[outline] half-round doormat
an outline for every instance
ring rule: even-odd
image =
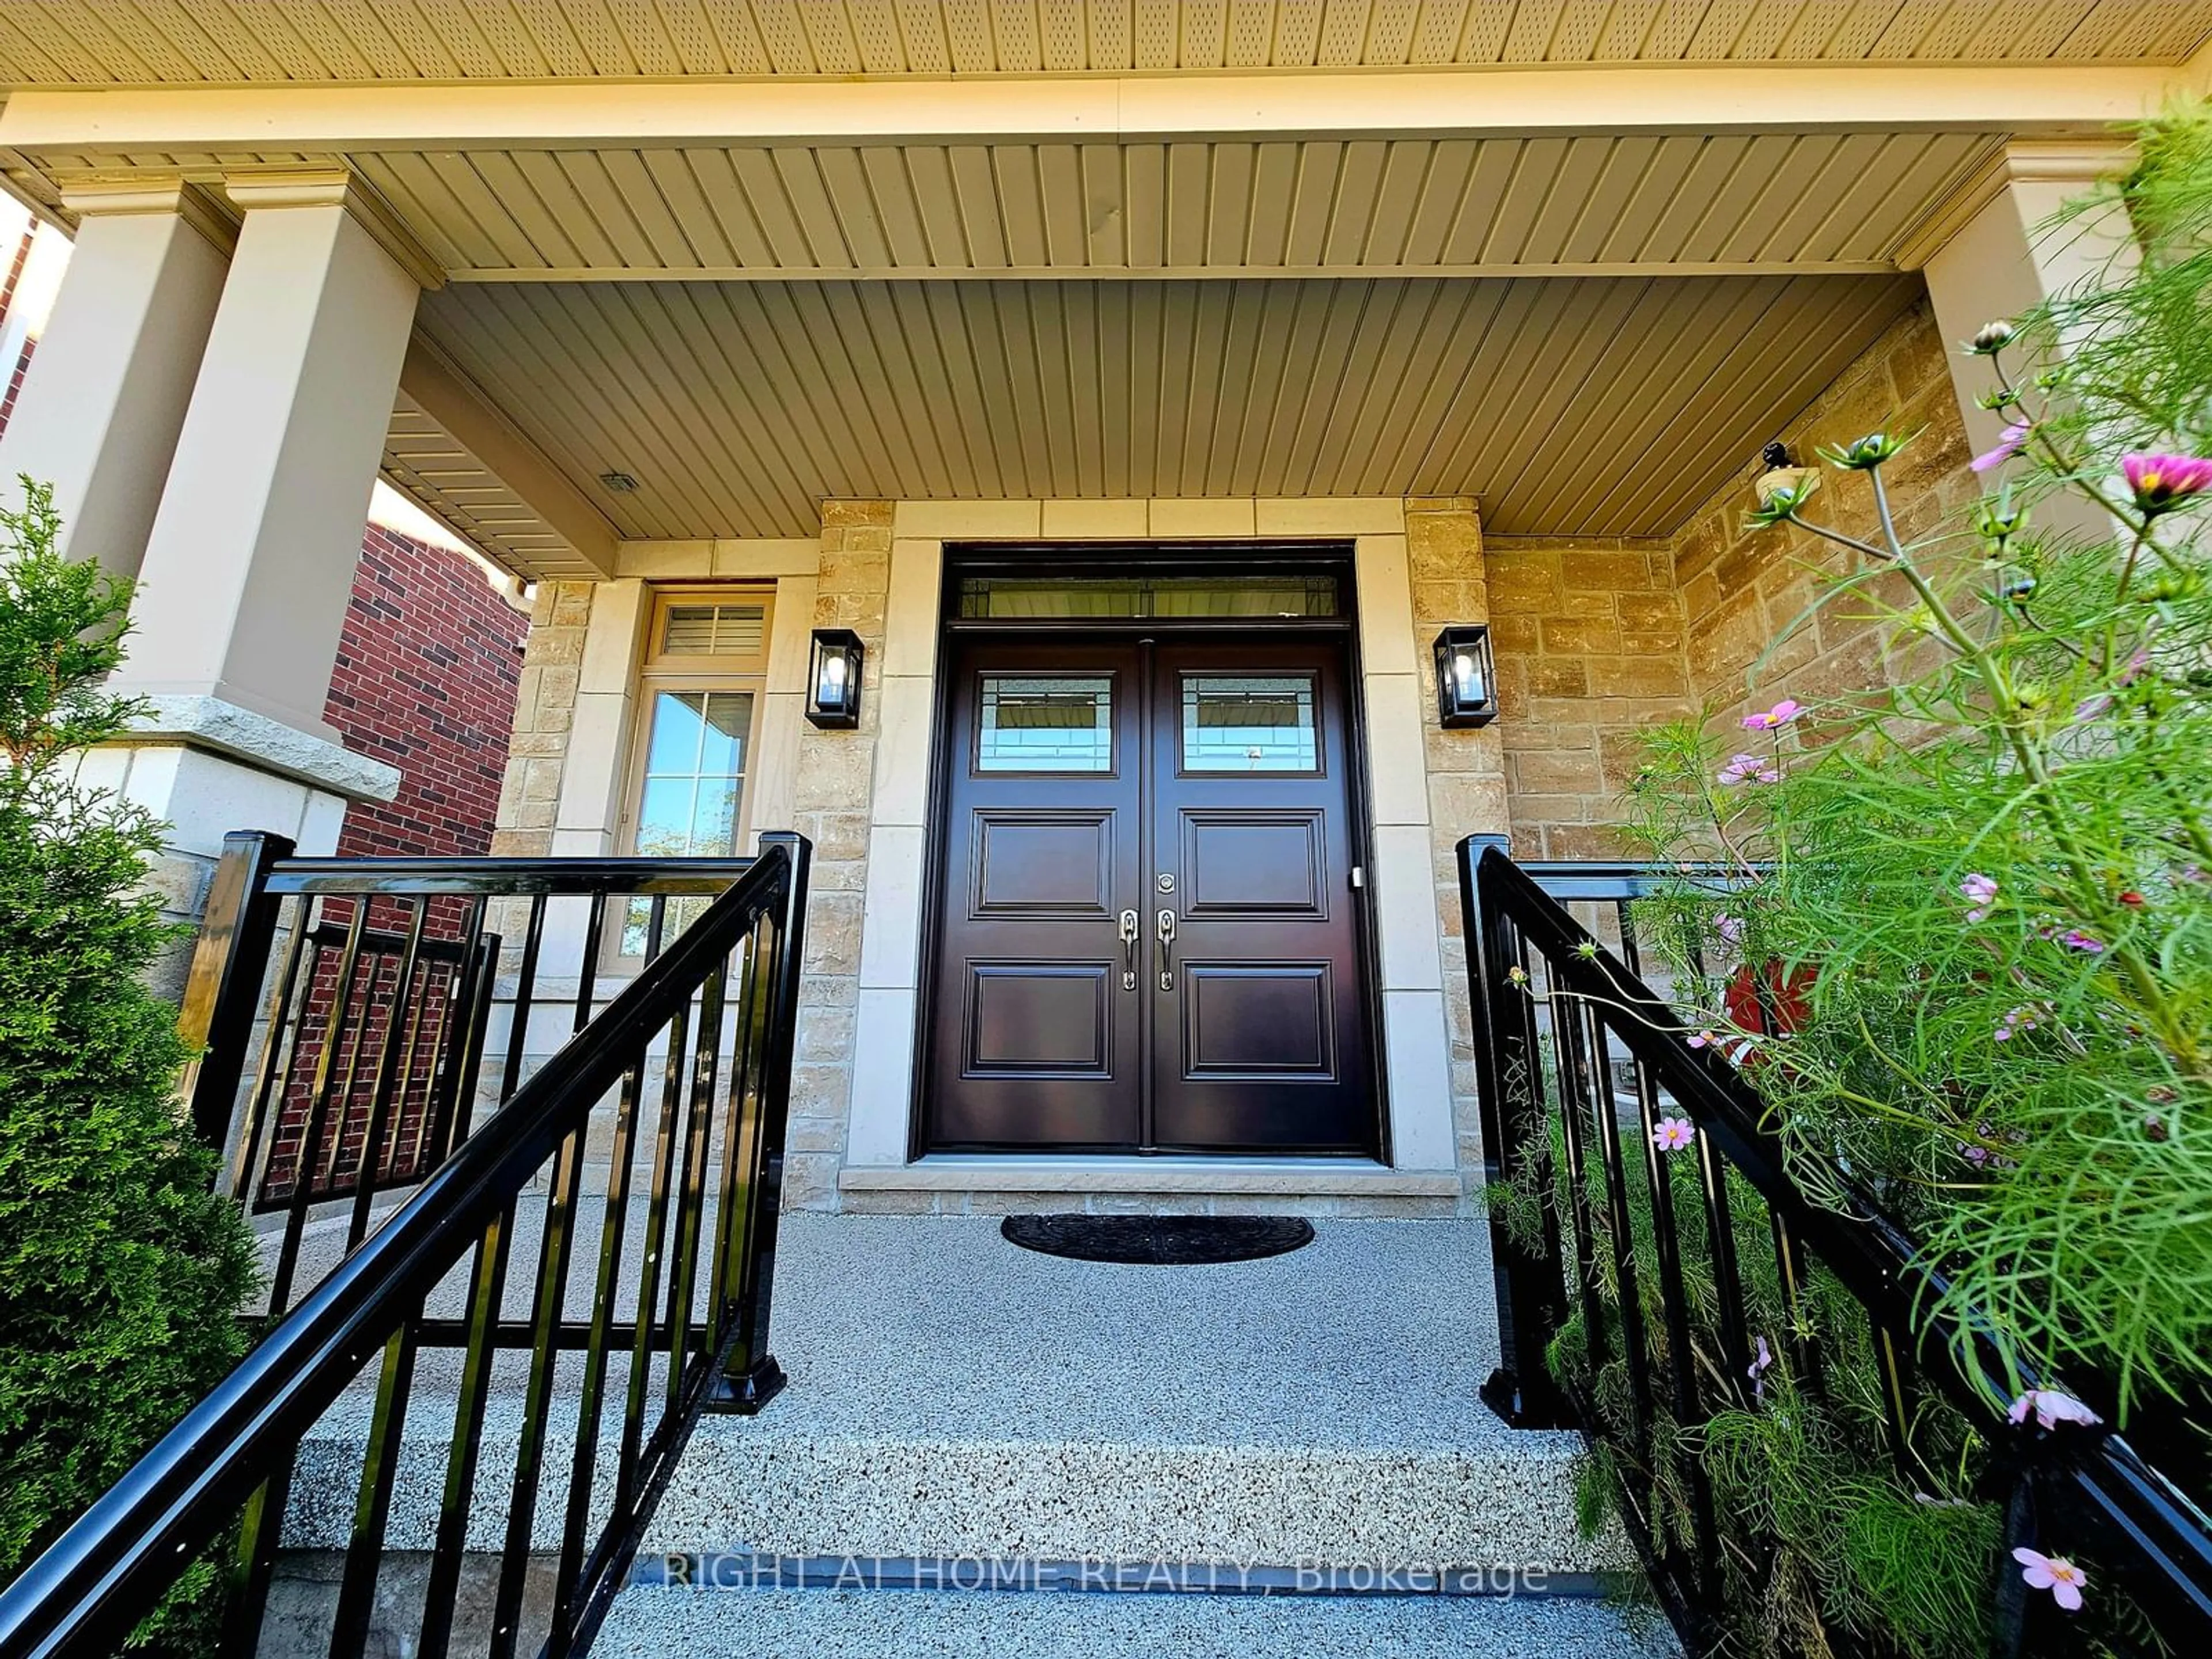
[[[1242,1218],[1047,1215],[1012,1215],[1002,1222],[1001,1235],[1014,1244],[1046,1254],[1085,1261],[1144,1265],[1204,1265],[1261,1259],[1294,1251],[1311,1242],[1315,1235],[1310,1222],[1299,1218]]]

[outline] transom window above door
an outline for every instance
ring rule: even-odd
[[[1125,618],[1231,619],[1335,618],[1343,614],[1339,580],[1334,574],[1291,574],[1262,572],[1243,575],[1079,577],[969,576],[960,580],[958,616],[962,618],[1016,621],[1076,621]]]

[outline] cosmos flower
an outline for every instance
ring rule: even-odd
[[[2053,1389],[2031,1389],[2021,1395],[2010,1406],[2007,1419],[2015,1425],[2024,1423],[2032,1412],[2039,1427],[2052,1431],[2060,1422],[2093,1427],[2104,1420],[2089,1407],[2069,1395]]]
[[[1984,472],[1996,468],[2021,452],[2030,432],[2030,424],[2023,420],[2012,422],[2004,428],[1996,447],[1972,459],[1970,464],[1972,471]]]
[[[2081,953],[2092,955],[2103,953],[2106,947],[2102,941],[2083,930],[2077,928],[2069,930],[2060,936],[2060,941],[2069,948]]]
[[[1776,729],[1790,722],[1804,712],[1803,707],[1794,700],[1784,699],[1768,710],[1745,715],[1741,723],[1744,729],[1754,732]]]
[[[1654,1145],[1659,1151],[1669,1152],[1685,1149],[1693,1142],[1696,1132],[1694,1126],[1686,1119],[1668,1115],[1662,1119],[1652,1132],[1651,1139]]]
[[[2023,1546],[2012,1550],[2013,1559],[2022,1565],[2022,1579],[2031,1589],[2051,1589],[2057,1606],[2069,1613],[2078,1611],[2083,1604],[2083,1591],[2088,1582],[2087,1574],[2064,1558],[2050,1557]]]
[[[1767,1340],[1763,1334],[1755,1338],[1755,1356],[1747,1369],[1747,1375],[1753,1384],[1755,1399],[1763,1399],[1763,1374],[1773,1364],[1773,1356]]]
[[[1720,785],[1731,787],[1750,782],[1771,783],[1779,781],[1780,772],[1758,756],[1741,753],[1733,757],[1718,775]]]
[[[2139,508],[2153,517],[2186,506],[2191,498],[2212,485],[2212,459],[2166,453],[2130,453],[2123,458],[2122,470]]]
[[[1960,893],[1974,907],[1967,912],[1966,919],[1969,923],[1978,923],[1985,918],[1998,890],[1999,884],[1995,879],[1984,874],[1975,872],[1967,874],[1960,884]]]

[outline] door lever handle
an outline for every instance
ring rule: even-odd
[[[1119,916],[1119,937],[1123,948],[1124,961],[1121,988],[1126,992],[1133,992],[1136,988],[1136,949],[1140,933],[1140,917],[1136,908],[1127,908]]]
[[[1176,937],[1176,914],[1171,908],[1162,908],[1157,914],[1157,934],[1161,948],[1161,969],[1159,975],[1159,989],[1164,993],[1174,989],[1172,948]]]

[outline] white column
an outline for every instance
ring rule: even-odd
[[[367,514],[421,286],[365,226],[343,179],[231,186],[246,216],[143,564],[138,635],[118,684],[142,696],[218,701],[327,740],[337,734],[321,719]]]
[[[172,912],[196,915],[206,869],[228,830],[266,828],[295,838],[304,854],[332,852],[349,799],[390,799],[400,781],[397,769],[346,750],[323,715],[367,514],[424,271],[389,252],[401,234],[351,193],[342,174],[257,179],[228,187],[246,216],[144,552],[130,657],[113,681],[116,690],[149,699],[153,714],[123,746],[88,758],[87,768],[170,824],[157,879],[173,892]]]
[[[71,192],[65,199],[82,217],[67,270],[0,450],[0,499],[16,500],[21,474],[52,485],[63,524],[62,548],[127,576],[138,571],[222,290],[231,237],[227,222],[191,187],[174,182]]]
[[[1978,454],[1998,443],[2008,416],[1981,406],[1978,399],[1996,384],[1986,362],[1960,349],[1988,323],[2016,319],[2047,298],[2114,280],[2132,267],[2135,246],[2124,206],[2117,200],[2059,221],[2060,210],[2125,165],[2125,151],[2106,141],[2071,144],[2015,143],[2001,160],[1996,191],[1925,261],[1924,274],[1970,443]],[[2099,537],[2111,527],[2085,503],[2080,527]],[[2070,501],[2051,502],[2039,514],[2046,520],[2077,505]]]

